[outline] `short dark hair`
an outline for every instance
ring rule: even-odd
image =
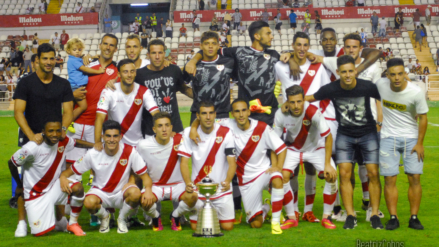
[[[358,34],[354,33],[350,33],[350,34],[345,35],[343,39],[343,43],[344,43],[348,40],[351,39],[359,41],[361,47],[363,45],[362,42],[361,36]]]
[[[168,118],[172,125],[172,121],[171,116],[168,112],[160,112],[156,113],[153,117],[153,122],[155,126],[156,121],[163,118]]]
[[[355,61],[353,57],[349,55],[343,55],[337,58],[337,66],[338,68],[343,65],[350,63],[352,63],[355,67]]]
[[[215,112],[216,110],[214,104],[210,101],[208,101],[204,100],[199,103],[198,111],[196,112],[200,113],[201,106],[202,107],[213,107]]]
[[[286,89],[286,94],[288,99],[289,96],[293,96],[297,95],[302,94],[303,98],[305,95],[304,91],[302,87],[298,85],[294,85]]]
[[[123,65],[130,64],[134,64],[134,61],[130,59],[122,59],[122,60],[118,62],[117,67],[118,71],[120,72]]]
[[[260,20],[252,22],[248,29],[249,35],[252,42],[255,40],[254,35],[258,32],[264,27],[269,27],[269,24],[264,21]]]
[[[291,9],[290,12],[293,13],[294,11],[294,9]]]
[[[39,46],[37,50],[37,54],[39,58],[43,52],[44,53],[53,52],[55,56],[56,54],[55,48],[50,44],[48,43],[44,43],[40,45]]]
[[[325,33],[326,32],[333,32],[336,37],[336,32],[333,28],[327,27],[329,28],[325,28],[321,30],[321,34]],[[320,35],[321,40],[323,36],[324,35]]]
[[[233,109],[233,105],[236,103],[242,102],[246,104],[248,109],[249,105],[247,101],[241,98],[238,98],[234,100],[233,101],[231,104],[231,109]]]
[[[213,38],[217,40],[217,42],[219,41],[219,37],[217,32],[209,31],[204,32],[201,36],[201,40],[199,41],[202,43],[206,40]]]
[[[140,41],[138,42],[141,43],[141,39],[140,39],[139,35],[135,34],[129,34],[131,35],[127,36],[126,40],[134,40],[132,39],[136,40]]]
[[[119,131],[119,133],[121,132],[121,128],[120,124],[116,121],[112,120],[108,120],[104,122],[103,125],[102,130],[103,128],[103,133],[104,133],[108,130],[115,129]]]
[[[118,44],[118,39],[114,34],[108,33],[106,34],[103,36],[102,35],[101,42],[102,45],[102,42],[105,37],[109,37],[115,39],[116,39],[116,47]]]
[[[404,68],[404,63],[403,59],[399,58],[393,58],[387,61],[387,69],[388,69],[395,66],[403,66]]]
[[[31,57],[31,62],[35,62],[37,55],[38,54],[33,54]]]
[[[48,123],[56,122],[60,122],[58,123],[62,124],[62,117],[57,115],[49,115],[44,118],[44,129]]]
[[[150,47],[154,45],[159,45],[163,46],[163,50],[165,50],[165,45],[164,41],[163,41],[159,39],[154,39],[149,42],[147,50],[148,50],[148,54],[150,51]]]
[[[310,43],[310,38],[306,33],[302,32],[296,32],[296,33],[293,38],[293,45],[296,42],[297,38],[304,38],[308,40],[308,43]]]

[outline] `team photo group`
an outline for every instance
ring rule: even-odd
[[[159,39],[152,39],[144,48],[138,35],[130,34],[123,45],[127,58],[120,61],[112,60],[120,41],[114,34],[103,34],[97,56],[83,55],[84,41],[74,37],[66,43],[68,80],[54,74],[56,52],[52,44],[41,44],[32,59],[32,66],[37,70],[20,78],[13,96],[15,103],[14,116],[19,128],[19,149],[9,157],[8,166],[14,183],[18,222],[14,237],[24,237],[28,235],[41,236],[53,230],[73,233],[77,236],[86,236],[78,220],[80,214],[89,215],[90,223],[101,233],[108,233],[113,226],[119,234],[127,233],[131,227],[143,227],[145,231],[168,231],[161,222],[170,220],[172,231],[185,231],[181,225],[188,223],[194,231],[201,227],[203,237],[211,233],[204,228],[206,214],[199,213],[212,205],[219,227],[225,234],[243,221],[251,228],[261,228],[265,222],[271,223],[271,234],[286,234],[300,228],[299,220],[330,230],[337,228],[335,221],[342,221],[344,230],[357,227],[357,209],[362,208],[366,213],[366,222],[373,229],[397,230],[408,225],[399,223],[402,218],[414,230],[424,229],[418,216],[422,192],[420,176],[423,172],[424,148],[423,144],[428,124],[427,117],[428,107],[424,91],[409,79],[405,71],[403,59],[388,59],[386,74],[375,63],[383,55],[380,50],[363,47],[361,36],[357,33],[345,34],[342,47],[337,47],[336,31],[329,27],[320,31],[321,50],[311,50],[309,34],[296,30],[290,51],[280,54],[271,48],[274,33],[265,21],[254,21],[247,29],[253,46],[220,48],[221,39],[216,32],[208,31],[201,34],[200,49],[182,69],[167,61],[165,43]],[[397,178],[401,165],[406,175],[399,178],[408,182],[408,192],[409,211],[397,212],[398,200]],[[192,101],[189,127],[183,128],[177,93],[189,97]],[[323,212],[312,212],[317,183],[323,187]],[[304,177],[304,209],[298,209],[299,173]],[[356,172],[361,180],[362,201],[353,201]],[[215,194],[206,193],[201,185],[206,182],[217,185]],[[90,174],[88,190],[83,187],[82,178],[83,173]],[[173,211],[161,208],[161,201],[172,201]],[[234,83],[238,86],[237,98],[231,97]],[[379,205],[383,193],[387,209]],[[140,57],[142,49],[147,49],[147,57]],[[137,214],[143,214],[145,223],[138,220]]]

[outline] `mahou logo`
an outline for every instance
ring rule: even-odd
[[[305,11],[295,10],[294,12],[298,17],[300,16],[304,16],[306,12]],[[289,16],[291,12],[290,10],[287,10],[286,13],[287,16]]]
[[[261,16],[263,12],[264,11],[250,11],[250,17],[261,17]],[[271,15],[272,17],[272,13],[270,12],[268,12],[270,17]]]
[[[340,16],[345,14],[344,11],[345,10],[341,10],[327,9],[323,9],[322,11],[322,15],[329,16]]]
[[[404,7],[406,8],[401,8],[401,11],[405,14],[413,13],[416,12],[416,7],[414,8],[410,8]],[[395,9],[395,13],[399,12],[399,8],[397,7],[393,8]]]
[[[192,13],[188,12],[182,12],[184,13],[180,13],[180,18],[183,19],[188,19],[192,18]],[[200,19],[201,18],[204,16],[201,14],[197,13],[197,15]],[[217,16],[218,18],[218,13]]]
[[[71,15],[69,16],[65,15],[61,15],[61,21],[66,22],[71,22],[84,21],[83,16],[75,16]]]
[[[368,9],[361,8],[357,8],[357,13],[361,15],[369,14],[372,15],[374,11],[375,12],[378,14],[380,14],[380,9],[374,9],[366,8]]]
[[[23,17],[19,17],[19,23],[41,23],[42,21],[42,19],[41,18],[37,18],[27,17],[29,18]]]

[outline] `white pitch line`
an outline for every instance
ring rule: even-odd
[[[439,124],[437,124],[429,122],[428,124],[433,125],[431,126],[439,127]]]

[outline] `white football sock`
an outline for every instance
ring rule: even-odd
[[[291,188],[290,183],[286,183],[284,184],[283,185],[283,189],[284,195],[283,202],[283,206],[287,215],[289,219],[295,219],[294,199],[294,196]]]
[[[186,213],[190,211],[191,211],[191,209],[184,201],[180,201],[178,206],[172,213],[172,217],[173,217],[177,218]]]
[[[107,210],[101,205],[100,210],[99,208],[98,212],[94,215],[101,219],[106,218],[107,218],[109,214]]]
[[[127,204],[124,200],[123,205],[119,212],[118,218],[121,219],[126,219],[128,214],[129,215],[130,215],[134,209],[128,204]]]
[[[290,184],[293,192],[294,198],[294,210],[298,212],[299,212],[298,205],[298,178],[299,177],[295,176],[294,177],[290,179]]]
[[[72,196],[70,202],[70,214],[69,225],[76,224],[83,206],[83,201],[85,197],[86,196],[80,197]]]
[[[160,214],[157,210],[157,205],[155,202],[148,211],[144,210],[146,214],[152,218],[157,218],[161,215]]]
[[[305,195],[304,208],[304,213],[311,211],[312,211],[315,197],[316,177],[316,175],[310,175],[306,174],[305,179],[304,185],[305,191],[306,197]]]
[[[332,213],[337,194],[337,181],[333,183],[326,182],[325,185],[323,193],[324,208],[323,213],[324,214],[330,215]]]
[[[367,169],[365,165],[359,165],[358,168],[358,172],[362,186],[363,196],[363,200],[368,200],[370,199],[369,192],[368,184]]]
[[[272,214],[272,220],[270,221],[279,223],[280,221],[280,217],[282,209],[284,193],[284,189],[283,188],[281,189],[272,188],[271,193]]]

